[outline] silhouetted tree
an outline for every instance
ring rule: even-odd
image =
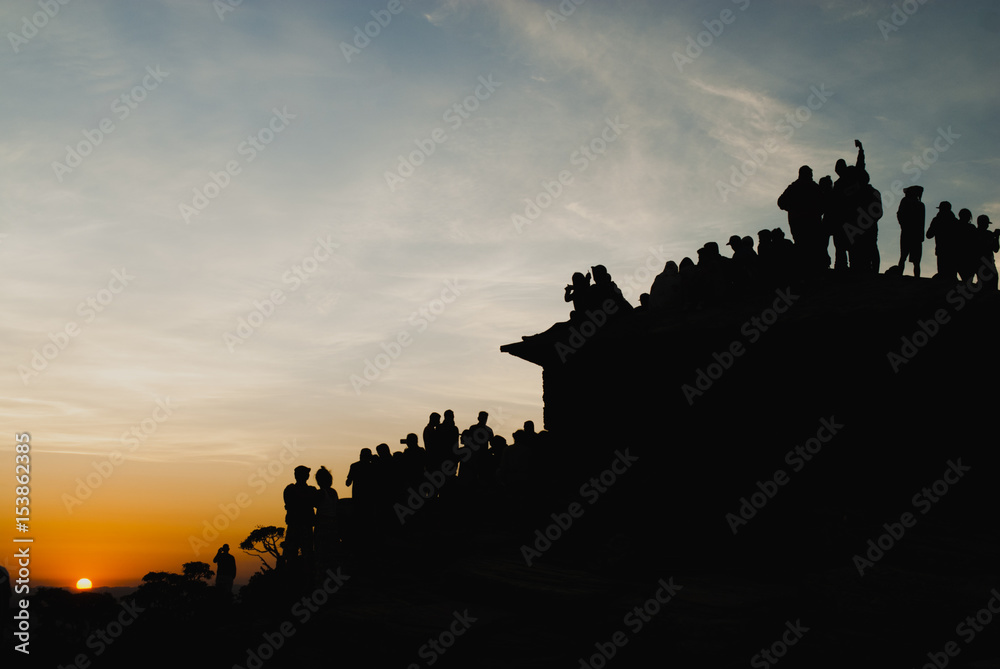
[[[274,569],[264,558],[265,555],[270,555],[276,559],[276,565],[281,555],[280,544],[285,532],[284,528],[273,526],[257,526],[238,547],[248,554],[257,556],[263,563],[262,571]]]
[[[214,572],[208,563],[198,561],[183,563],[183,574],[185,579],[192,580],[204,579],[206,583],[214,576]]]

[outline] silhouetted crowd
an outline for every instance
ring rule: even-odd
[[[679,264],[671,259],[655,278],[649,292],[641,295],[639,309],[655,312],[675,309],[687,311],[757,291],[784,287],[815,277],[828,268],[879,274],[878,222],[883,216],[882,194],[871,185],[861,141],[854,140],[858,151],[854,166],[841,159],[835,163],[836,182],[829,174],[814,182],[811,166],[801,166],[797,180],[791,183],[776,201],[779,209],[786,211],[791,240],[781,228],[759,230],[755,249],[753,237],[732,235],[727,243],[733,256],[723,256],[716,241],[709,242],[697,251],[697,262],[686,256]],[[906,261],[913,263],[913,275],[919,278],[923,239],[935,239],[938,280],[980,281],[985,287],[997,289],[997,272],[993,254],[1000,250],[1000,230],[990,230],[990,217],[981,214],[973,226],[971,210],[962,209],[956,219],[949,201],[940,202],[937,214],[927,228],[921,185],[906,187],[896,215],[900,229],[900,260],[885,273],[901,275]],[[604,266],[592,267],[594,284],[590,274],[575,273],[565,289],[565,301],[574,303],[570,321],[583,319],[584,315],[612,304],[616,314],[633,310]],[[831,238],[835,249],[832,261],[829,252]]]
[[[457,427],[453,411],[447,409],[443,414],[431,413],[420,437],[414,432],[399,440],[404,449],[393,452],[386,443],[360,450],[359,459],[350,466],[344,485],[351,487],[352,507],[350,519],[338,519],[338,494],[332,487],[332,476],[324,466],[315,475],[317,487],[309,485],[310,467],[299,466],[294,469],[295,483],[286,486],[283,494],[286,512],[286,528],[279,568],[301,560],[312,567],[324,568],[336,561],[341,541],[364,541],[374,534],[395,531],[423,512],[424,507],[444,498],[453,498],[471,501],[508,496],[517,500],[540,486],[552,456],[547,431],[536,432],[532,420],[513,433],[511,444],[488,425],[488,412],[479,412],[476,423],[462,431]]]

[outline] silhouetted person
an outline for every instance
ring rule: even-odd
[[[960,251],[958,247],[958,220],[953,213],[951,203],[943,200],[938,207],[938,213],[931,222],[926,233],[927,239],[935,239],[935,253],[937,257],[937,272],[936,277],[951,282],[955,281],[958,268]]]
[[[775,255],[775,247],[772,232],[768,229],[762,229],[758,233],[757,253],[761,284],[769,288],[773,288],[776,284],[775,271],[776,262]]]
[[[740,292],[745,293],[758,287],[759,275],[759,258],[753,248],[753,240],[751,236],[740,237],[734,234],[726,244],[732,248],[733,253],[731,267],[732,267],[731,276],[734,286]]]
[[[321,466],[315,477],[318,488],[314,495],[313,505],[315,512],[314,546],[318,565],[321,569],[331,564],[339,545],[339,537],[337,513],[339,498],[336,490],[332,488],[332,474],[325,466]]]
[[[705,297],[704,283],[701,278],[701,271],[689,257],[684,257],[679,265],[679,273],[681,286],[682,306],[685,311],[700,309],[703,305]]]
[[[447,435],[444,434],[440,414],[435,412],[430,414],[428,423],[424,428],[422,432],[424,448],[426,452],[426,466],[429,471],[436,471],[440,469],[442,463],[448,456]]]
[[[829,268],[831,264],[831,258],[829,252],[829,245],[831,237],[834,233],[836,215],[833,185],[833,179],[827,174],[819,180],[818,184],[820,196],[820,205],[822,212],[822,217],[820,229],[820,238],[818,244],[818,248],[821,252],[820,258],[823,262],[825,268]]]
[[[228,544],[224,544],[217,552],[212,561],[217,565],[215,586],[221,591],[227,595],[231,595],[236,573],[236,564],[235,559],[229,552],[230,548]]]
[[[364,503],[370,502],[372,492],[371,488],[373,471],[373,455],[370,448],[362,448],[359,454],[359,460],[351,465],[345,482],[345,486],[352,486],[352,498],[356,505],[360,500]]]
[[[473,442],[478,445],[481,445],[484,449],[488,447],[490,439],[494,436],[494,432],[492,428],[487,425],[489,414],[485,411],[480,411],[477,416],[477,423],[473,425],[469,428],[473,435]]]
[[[771,232],[774,277],[779,283],[783,285],[787,284],[794,275],[795,265],[795,250],[794,243],[786,238],[781,228],[775,228]]]
[[[653,310],[663,310],[678,305],[680,300],[681,282],[678,265],[672,260],[666,263],[663,271],[654,278],[649,295],[649,307]]]
[[[591,277],[590,273],[585,274],[577,272],[572,275],[571,283],[565,287],[564,301],[573,303],[574,309],[570,316],[571,320],[582,319],[585,315],[585,309],[588,308],[589,292],[591,288],[590,281]]]
[[[394,457],[387,444],[383,443],[376,446],[377,459],[373,468],[375,473],[373,478],[374,488],[373,492],[375,512],[381,521],[392,517],[392,506],[404,488],[400,470],[400,460]]]
[[[848,166],[845,160],[839,158],[834,169],[838,177],[833,186],[833,196],[831,208],[834,219],[833,235],[836,250],[835,257],[835,269],[845,269],[856,264],[850,256],[858,239],[856,235],[859,229],[859,210],[863,212],[867,203],[863,187],[871,181],[865,169],[865,155],[860,140],[855,140],[855,144],[858,149],[858,156],[855,166]]]
[[[313,503],[316,489],[308,484],[311,468],[301,465],[294,469],[295,483],[287,485],[283,492],[284,506],[286,510],[285,522],[287,528],[285,534],[285,554],[290,567],[300,553],[307,569],[311,567],[311,562],[313,551],[313,526],[315,517]]]
[[[878,230],[878,222],[882,216],[882,202],[880,192],[866,181],[867,173],[863,173],[865,181],[861,184],[859,200],[855,218],[855,227],[852,232],[855,236],[849,252],[853,254],[850,261],[851,267],[867,273],[879,274],[880,265],[880,255],[877,244]]]
[[[403,473],[404,487],[411,486],[418,487],[423,480],[424,472],[428,465],[427,454],[424,449],[419,446],[417,435],[414,433],[409,433],[405,438],[400,440],[400,444],[405,444],[406,448],[402,451],[401,461],[403,465]]]
[[[698,252],[698,261],[697,265],[709,299],[716,301],[726,296],[731,285],[731,259],[722,256],[717,243],[712,241],[706,243]]]
[[[972,222],[972,212],[966,208],[962,208],[959,213],[956,232],[957,254],[957,268],[962,281],[970,281],[976,274],[976,269],[980,261],[978,257],[978,235],[976,227]]]
[[[825,246],[821,251],[820,247],[823,206],[822,196],[819,185],[814,181],[812,169],[808,166],[799,167],[798,179],[790,184],[778,199],[777,206],[788,213],[788,221],[792,238],[805,268],[818,268],[822,266],[821,253],[825,255]],[[829,263],[828,256],[825,263]]]
[[[985,288],[996,291],[998,287],[998,274],[994,254],[1000,250],[1000,230],[989,231],[989,226],[991,222],[987,215],[980,215],[977,219],[977,255],[980,263],[985,262],[987,266],[979,268],[978,282],[983,284]]]
[[[606,268],[602,265],[598,265],[591,268],[593,273],[594,284],[589,290],[587,302],[588,308],[596,311],[604,309],[606,301],[610,299],[615,306],[615,315],[633,310],[633,306],[625,299],[621,291],[612,279]]]
[[[516,430],[513,435],[513,442],[504,448],[498,472],[498,481],[511,492],[518,494],[524,493],[531,481],[534,463],[530,446],[523,430]]]
[[[897,211],[897,219],[900,226],[900,259],[898,263],[901,273],[906,262],[908,258],[913,264],[914,277],[920,277],[920,265],[922,254],[922,244],[925,237],[925,207],[921,200],[923,187],[919,186],[911,186],[904,189],[904,197],[901,201]]]

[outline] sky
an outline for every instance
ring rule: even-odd
[[[282,491],[297,464],[329,467],[341,497],[351,496],[343,481],[359,450],[420,432],[430,412],[452,409],[461,428],[485,409],[496,432],[507,437],[526,420],[542,421],[541,369],[498,350],[569,316],[562,290],[573,273],[603,263],[634,305],[667,260],[693,256],[702,244],[788,224],[775,201],[804,164],[823,177],[839,158],[855,161],[854,139],[864,142],[869,173],[887,208],[879,239],[883,270],[898,260],[896,208],[903,186],[922,184],[929,219],[942,199],[1000,221],[998,108],[1000,8],[987,1],[727,0],[699,1],[502,0],[324,1],[262,0],[8,0],[0,5],[0,166],[0,269],[4,285],[0,334],[5,466],[14,467],[15,434],[30,433],[30,530],[10,537],[31,537],[35,584],[65,586],[88,576],[96,586],[134,584],[148,571],[180,571],[184,561],[209,561],[224,541],[237,556],[240,583],[260,565],[235,547],[257,525],[283,525]],[[934,274],[932,241],[924,244],[923,275]],[[16,544],[1,555],[9,569]]]

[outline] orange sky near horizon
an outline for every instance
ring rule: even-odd
[[[228,543],[237,563],[237,584],[243,584],[262,566],[258,557],[244,553],[237,545],[258,525],[284,526],[283,488],[294,480],[293,467],[302,464],[312,468],[310,483],[321,465],[333,473],[334,488],[342,499],[351,497],[351,489],[344,484],[350,464],[357,460],[360,448],[374,448],[370,435],[353,434],[342,424],[340,433],[320,424],[304,426],[277,443],[269,436],[254,438],[249,430],[227,430],[224,435],[243,445],[226,460],[213,459],[172,462],[151,459],[198,439],[198,433],[181,433],[182,427],[167,424],[132,453],[120,443],[103,441],[82,431],[78,438],[71,435],[76,426],[66,418],[53,418],[48,431],[28,430],[31,435],[30,531],[26,534],[9,531],[8,546],[0,560],[13,574],[17,568],[13,555],[20,546],[31,545],[31,585],[75,589],[76,580],[89,577],[95,588],[139,585],[144,574],[152,571],[181,572],[183,563],[194,561],[210,563],[220,545]],[[400,439],[408,432],[421,433],[429,412],[422,414],[387,416],[376,431],[393,451],[401,450]],[[502,407],[480,407],[491,412],[490,424],[505,437],[529,418],[541,425],[541,414],[509,415]],[[473,411],[455,409],[462,428],[475,422]],[[72,452],[92,438],[102,455]],[[12,472],[14,464],[14,435],[2,450]],[[326,445],[347,439],[358,445],[340,447]],[[34,538],[33,544],[14,544],[12,538]],[[15,486],[3,487],[13,496]]]

